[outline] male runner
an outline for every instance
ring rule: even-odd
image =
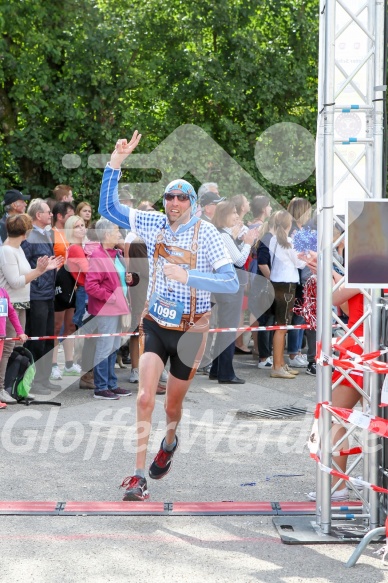
[[[169,357],[170,365],[165,402],[167,429],[161,447],[149,469],[149,476],[153,479],[161,479],[169,472],[174,454],[178,446],[176,430],[181,418],[183,401],[202,356],[206,341],[210,311],[210,293],[235,293],[239,286],[235,271],[220,235],[214,226],[196,217],[196,193],[191,184],[181,178],[168,184],[164,193],[165,214],[136,210],[120,204],[118,198],[118,185],[121,164],[139,143],[141,136],[136,130],[130,141],[119,139],[104,172],[100,195],[99,213],[121,227],[129,228],[144,240],[147,246],[150,273],[146,307],[140,328],[139,390],[137,401],[137,451],[134,475],[125,479],[122,484],[126,489],[123,499],[127,501],[143,501],[149,497],[145,475],[146,452],[151,428],[151,421],[159,378]]]

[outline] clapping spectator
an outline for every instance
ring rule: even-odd
[[[7,292],[15,310],[23,332],[26,326],[26,310],[30,308],[30,283],[46,272],[57,268],[58,260],[44,256],[37,258],[36,268],[32,269],[20,244],[26,239],[27,234],[32,228],[32,218],[25,213],[9,216],[6,222],[6,228],[8,236],[0,250],[0,286]],[[20,341],[6,341],[4,345],[0,366],[0,399],[4,402],[14,402],[13,398],[5,391],[4,380],[8,361],[15,345],[21,345]],[[15,330],[11,319],[7,319],[5,333],[7,337],[15,337]]]

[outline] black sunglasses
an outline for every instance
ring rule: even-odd
[[[173,201],[175,197],[179,200],[177,201],[183,202],[189,200],[189,195],[185,194],[175,194],[165,193],[164,195],[164,199],[167,201]]]

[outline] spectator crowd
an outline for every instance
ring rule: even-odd
[[[114,400],[131,395],[131,391],[118,387],[115,365],[122,343],[128,344],[129,356],[125,362],[131,363],[128,380],[132,384],[138,383],[139,337],[111,336],[117,332],[137,332],[144,307],[148,284],[148,261],[144,241],[130,231],[126,232],[105,218],[97,218],[93,205],[85,200],[75,204],[71,186],[61,184],[55,187],[49,199],[31,198],[15,189],[8,190],[3,197],[4,215],[0,221],[0,287],[11,304],[2,337],[21,338],[17,341],[1,341],[0,386],[1,408],[15,402],[4,382],[8,361],[15,346],[24,343],[34,358],[36,371],[30,395],[49,395],[60,388],[62,377],[74,377],[81,389],[91,389],[96,399]],[[304,324],[304,317],[294,312],[294,305],[303,302],[303,285],[311,274],[310,268],[293,247],[293,238],[296,232],[307,224],[314,227],[310,204],[305,198],[294,198],[286,210],[274,211],[267,196],[256,196],[250,201],[240,194],[226,200],[219,191],[217,184],[208,182],[199,187],[197,216],[217,227],[237,274],[240,287],[236,293],[212,294],[211,328],[235,329],[239,327]],[[315,330],[282,330],[238,333],[228,330],[208,335],[205,351],[197,372],[221,383],[244,384],[245,380],[236,375],[233,365],[234,354],[244,355],[255,360],[259,369],[268,369],[271,378],[293,379],[303,370],[310,375],[315,375]],[[144,211],[157,212],[150,201],[137,202],[126,188],[120,190],[120,203]],[[78,334],[97,333],[105,336],[88,339],[79,350],[73,336]],[[166,371],[162,372],[157,393],[166,392]],[[64,353],[64,367],[58,365],[58,350]],[[43,340],[30,340],[31,337],[50,337]]]

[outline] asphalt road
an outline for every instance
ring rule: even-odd
[[[85,516],[0,516],[0,580],[9,583],[23,582],[126,582],[131,580],[161,582],[272,582],[279,583],[351,581],[355,583],[388,581],[387,568],[374,553],[380,545],[370,545],[352,570],[346,569],[345,564],[355,548],[352,544],[287,545],[282,542],[270,516]],[[245,385],[221,385],[203,376],[196,376],[186,400],[184,415],[179,432],[181,445],[174,459],[172,471],[161,481],[148,480],[152,502],[259,502],[306,501],[305,493],[314,488],[316,468],[306,448],[315,400],[315,380],[302,370],[295,380],[269,379],[269,371],[259,370],[250,356],[236,356],[236,372],[248,381]],[[80,390],[68,381],[61,383],[63,390],[52,394],[53,400],[61,402],[61,407],[42,405],[27,407],[15,404],[0,412],[2,489],[1,501],[87,501],[112,502],[121,500],[120,483],[124,477],[133,473],[135,402],[137,385],[132,385],[134,396],[112,402],[93,400],[91,391]],[[158,450],[164,432],[163,396],[157,396],[148,462]],[[288,419],[264,419],[247,415],[249,411],[285,407],[305,408],[307,412]],[[120,385],[126,387],[130,370],[119,370]]]

